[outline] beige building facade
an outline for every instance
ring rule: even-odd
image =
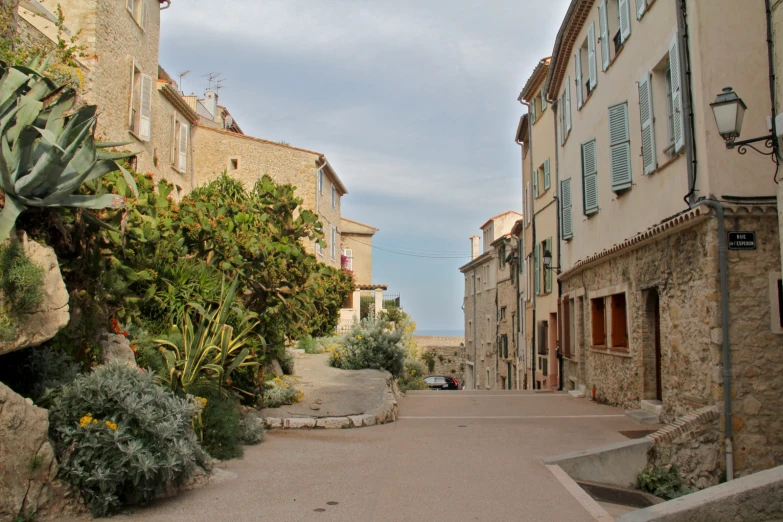
[[[354,281],[360,285],[372,285],[372,239],[378,229],[374,227],[342,217],[341,222],[341,235],[344,260],[343,267],[353,273]]]
[[[555,333],[563,354],[563,387],[575,390],[583,386],[601,402],[654,412],[665,422],[713,403],[721,410],[721,454],[712,456],[719,465],[710,471],[710,483],[717,483],[720,475],[742,475],[783,463],[783,444],[773,412],[783,409],[783,381],[767,369],[783,364],[783,333],[781,329],[780,244],[776,220],[774,168],[764,156],[728,149],[718,133],[710,104],[728,83],[748,105],[742,135],[765,135],[770,111],[764,1],[739,4],[728,0],[667,2],[615,2],[611,0],[573,0],[558,34],[544,88],[560,113],[556,137],[559,178],[561,320]],[[731,233],[755,233],[753,245],[732,246]],[[744,44],[730,45],[726,33]]]

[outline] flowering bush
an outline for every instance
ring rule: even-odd
[[[63,389],[50,411],[51,436],[55,440],[61,476],[79,489],[85,500],[90,503],[94,516],[104,516],[115,512],[123,505],[149,502],[161,488],[180,485],[197,466],[205,468],[207,457],[198,444],[191,424],[195,411],[191,403],[174,395],[155,383],[150,373],[118,363],[96,368],[92,373],[81,375]]]
[[[333,351],[330,360],[330,365],[337,368],[353,370],[364,369],[375,369],[389,371],[393,376],[398,377],[403,373],[406,350],[404,335],[405,328],[389,328],[388,322],[382,317],[376,317],[372,315],[355,324],[349,332],[340,337],[341,346]]]
[[[285,376],[280,377],[278,376],[264,383],[263,397],[262,401],[263,407],[270,408],[275,408],[287,404],[293,404],[299,402],[305,394],[294,386],[299,382],[295,377]]]
[[[265,429],[264,422],[257,416],[251,413],[247,413],[244,417],[240,419],[239,443],[245,445],[254,445],[259,443],[264,439],[265,433]]]
[[[398,384],[400,391],[405,392],[409,390],[423,390],[428,388],[424,380],[425,370],[423,365],[416,361],[411,359],[405,360],[404,370],[398,380]]]

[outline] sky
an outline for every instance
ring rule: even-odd
[[[246,134],[324,153],[348,190],[341,207],[342,216],[380,229],[373,239],[373,282],[389,285],[388,293],[400,294],[403,308],[412,316],[420,330],[462,330],[464,279],[458,268],[470,260],[469,236],[480,235],[479,227],[491,217],[509,210],[521,211],[521,159],[514,135],[524,108],[517,101],[518,94],[540,59],[550,55],[569,0],[173,0],[170,8],[161,12],[160,64],[174,77],[189,69],[180,86],[185,93],[203,95],[209,73],[221,73],[220,104],[226,106]]]

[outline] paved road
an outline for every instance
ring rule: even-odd
[[[298,521],[518,521],[589,521],[593,520],[541,463],[540,458],[627,439],[618,431],[649,428],[629,421],[620,410],[560,394],[520,392],[454,392],[415,392],[400,400],[400,420],[392,424],[361,429],[271,432],[263,444],[247,448],[244,459],[226,463],[226,469],[237,474],[237,478],[195,490],[116,519],[143,522],[193,521],[234,522],[273,520]]]

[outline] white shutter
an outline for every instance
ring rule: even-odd
[[[353,261],[352,249],[345,249],[345,255],[347,259],[346,264],[346,269],[350,271],[352,271],[352,259]]]
[[[536,103],[536,99],[535,96],[531,103],[531,113],[532,123],[535,124],[537,120]]]
[[[147,8],[146,7],[146,0],[136,0],[141,3],[140,7],[139,18],[139,24],[142,29],[145,29],[146,25]]]
[[[136,69],[135,58],[131,62],[130,90],[130,102],[128,114],[128,129],[135,130],[134,126],[135,124],[134,117],[135,87]]]
[[[133,10],[134,0],[126,0],[126,7],[132,12]]]
[[[566,82],[566,88],[565,92],[566,98],[566,129],[569,133],[571,129],[571,106],[570,83],[570,75]]]
[[[544,163],[543,167],[544,173],[544,190],[548,190],[549,189],[551,185],[550,174],[550,162],[549,158],[547,158]]]
[[[573,237],[572,197],[571,196],[571,178],[561,181],[561,192],[560,196],[561,204],[561,235],[563,239],[569,239]]]
[[[602,0],[599,6],[599,19],[600,37],[602,57],[602,69],[606,71],[610,63],[610,40],[608,30],[608,24],[606,0]]]
[[[619,0],[618,7],[619,15],[619,19],[621,34],[622,41],[625,42],[631,33],[630,16],[630,8],[628,0]]]
[[[653,116],[653,104],[651,88],[651,74],[647,72],[639,82],[640,117],[641,127],[642,145],[643,171],[645,175],[654,172],[657,167],[656,157]]]
[[[527,204],[528,211],[528,215],[526,216],[528,226],[532,221],[532,216],[534,211],[533,206],[533,199],[531,186],[531,182],[528,181],[527,193],[528,199],[528,206]]]
[[[179,171],[185,172],[187,167],[187,154],[188,140],[189,126],[184,124],[180,124],[179,148],[178,167]]]
[[[628,121],[628,107],[626,102],[609,108],[609,131],[610,153],[610,172],[612,191],[618,191],[630,188],[632,182],[631,171],[630,148]]]
[[[588,29],[588,67],[590,87],[591,91],[597,86],[597,66],[596,55],[595,26],[595,22],[592,22]]]
[[[575,66],[576,84],[577,106],[577,110],[581,110],[583,103],[582,79],[581,58],[581,48],[578,48],[575,57]]]
[[[539,194],[539,173],[538,169],[535,169],[532,173],[533,190],[533,194],[534,198],[538,198]]]
[[[559,100],[559,109],[561,145],[564,145],[566,136],[565,119],[566,110],[565,93],[563,93]]]
[[[536,295],[540,295],[540,276],[539,257],[540,259],[539,250],[539,244],[534,245],[534,253],[533,257],[534,267],[534,291]]]
[[[647,3],[646,0],[636,0],[637,21],[639,18],[640,20],[643,15],[645,11]]]
[[[672,108],[672,114],[674,134],[674,153],[678,152],[684,144],[684,134],[683,129],[684,121],[683,116],[681,82],[681,75],[679,54],[678,39],[676,33],[669,46],[669,58],[671,74]]]
[[[598,208],[597,181],[596,148],[596,142],[593,140],[582,145],[582,164],[583,182],[584,214],[590,214],[596,212]]]
[[[541,110],[542,112],[546,110],[547,106],[546,96],[543,90],[542,90],[540,94],[541,100]]]
[[[140,106],[139,129],[139,137],[144,140],[149,140],[151,135],[151,119],[152,97],[153,82],[150,76],[142,74],[141,81],[141,99]]]

